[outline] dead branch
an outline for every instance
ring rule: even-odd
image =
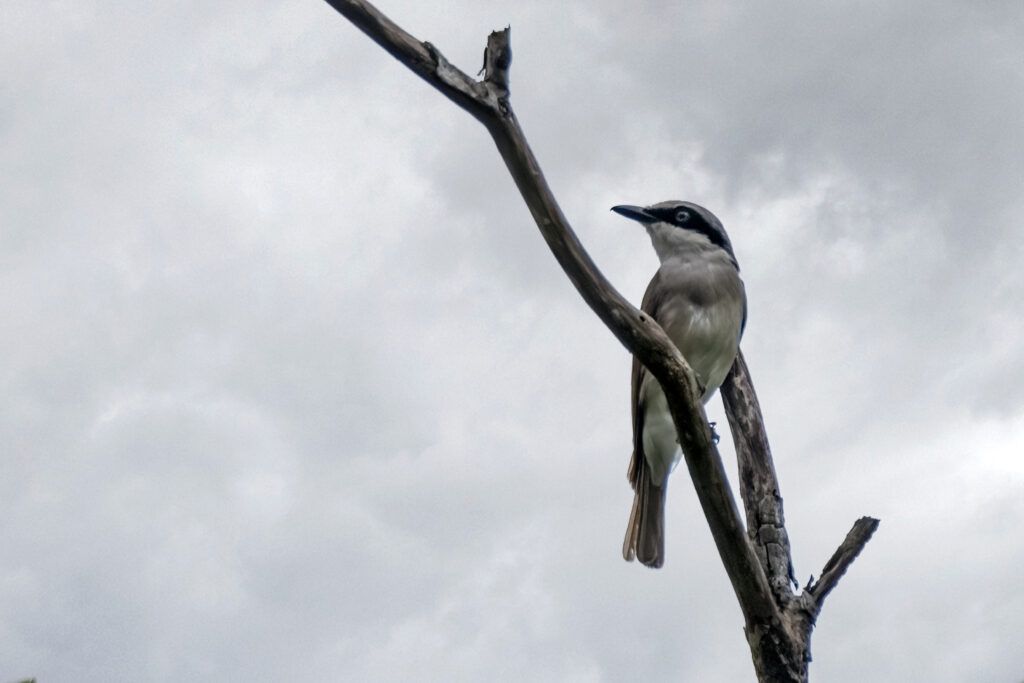
[[[877,527],[877,520],[862,519],[826,566],[821,580],[796,597],[789,588],[792,572],[788,539],[785,531],[781,496],[756,396],[741,353],[722,390],[737,450],[748,533],[740,516],[701,404],[696,378],[679,351],[656,322],[626,301],[598,270],[569,225],[551,191],[517,121],[509,101],[510,29],[494,32],[488,37],[483,80],[474,80],[448,62],[433,44],[416,40],[369,3],[358,0],[326,0],[335,9],[424,80],[486,126],[550,250],[583,298],[623,345],[641,361],[661,384],[670,406],[690,475],[719,553],[745,617],[747,635],[759,681],[806,681],[810,631],[823,601]]]

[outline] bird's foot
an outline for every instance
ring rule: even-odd
[[[709,423],[713,444],[717,446],[720,440],[720,437],[716,431],[716,427],[717,423],[713,421]]]

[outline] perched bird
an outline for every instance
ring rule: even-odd
[[[694,371],[702,390],[701,400],[706,403],[723,382],[734,361],[746,319],[746,296],[731,243],[720,221],[709,210],[690,202],[666,201],[646,207],[624,205],[612,207],[613,211],[645,225],[661,264],[646,290],[641,308],[660,324]],[[661,567],[664,561],[664,513],[667,476],[682,457],[675,426],[664,394],[656,379],[633,357],[632,373],[633,453],[627,476],[636,492],[622,551],[627,562],[635,558],[648,567]]]

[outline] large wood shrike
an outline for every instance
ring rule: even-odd
[[[724,380],[733,363],[746,320],[746,296],[732,246],[721,222],[708,210],[690,202],[668,201],[645,207],[622,205],[611,210],[645,225],[661,264],[644,294],[641,308],[658,322],[678,348],[695,373],[702,390],[701,400],[706,403]],[[627,562],[635,558],[648,567],[661,567],[664,560],[664,514],[667,477],[682,456],[675,426],[664,394],[656,379],[633,357],[632,373],[633,453],[627,476],[636,492],[622,551]]]

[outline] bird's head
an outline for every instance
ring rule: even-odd
[[[735,257],[730,240],[720,220],[708,209],[690,202],[672,200],[662,202],[645,207],[622,205],[612,207],[612,211],[643,224],[651,237],[654,247],[661,261],[689,252],[723,250],[735,263]]]

